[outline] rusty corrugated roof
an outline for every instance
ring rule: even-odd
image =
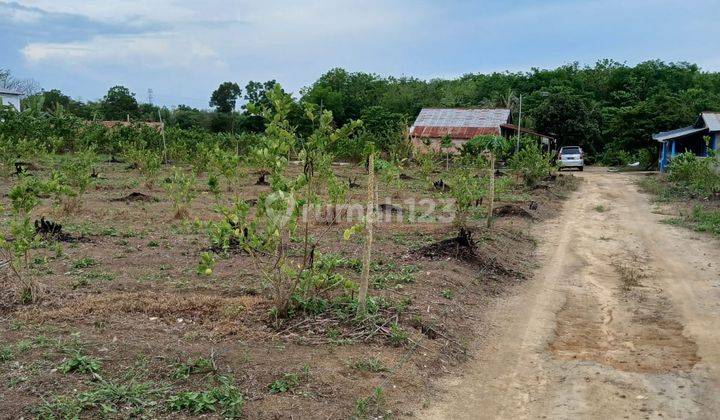
[[[416,137],[436,138],[448,135],[453,138],[460,139],[469,139],[478,135],[500,134],[500,125],[508,122],[510,118],[510,109],[468,109],[446,108],[423,108],[419,114],[410,130],[411,136]]]

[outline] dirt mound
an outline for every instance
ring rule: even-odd
[[[157,198],[138,192],[133,192],[125,196],[118,198],[112,199],[109,201],[118,202],[154,202],[158,201]]]
[[[534,220],[535,216],[527,210],[519,206],[512,204],[506,204],[497,207],[493,209],[493,215],[496,217],[500,217],[517,216],[526,218]]]
[[[453,259],[465,262],[480,268],[482,272],[514,279],[521,279],[525,277],[524,273],[526,269],[521,257],[527,252],[524,238],[516,233],[511,235],[498,233],[490,240],[484,237],[481,241],[474,238],[480,238],[483,230],[473,232],[462,232],[456,237],[442,240],[420,248],[415,252],[419,257],[436,260],[441,259]]]
[[[403,209],[400,207],[385,203],[381,203],[378,207],[381,212],[389,213],[394,214],[403,214]]]

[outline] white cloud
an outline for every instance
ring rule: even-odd
[[[222,64],[216,52],[211,48],[196,40],[186,38],[179,34],[169,33],[155,33],[149,34],[126,36],[97,36],[85,41],[62,43],[30,43],[22,49],[23,56],[30,62],[34,64],[47,61],[75,65],[120,65],[153,68],[178,67],[190,67],[197,66],[199,61],[204,64],[213,63],[218,65]]]
[[[396,40],[416,38],[413,28],[422,25],[422,16],[429,16],[428,9],[409,8],[400,3],[389,3],[382,0],[340,0],[333,2],[318,0],[301,0],[280,5],[275,2],[209,0],[203,3],[166,0],[154,1],[121,0],[101,3],[77,0],[21,0],[21,4],[53,13],[70,14],[94,21],[112,22],[133,29],[157,28],[150,32],[135,34],[122,33],[98,35],[88,39],[65,42],[33,42],[22,48],[22,54],[29,63],[47,62],[62,65],[104,66],[116,64],[137,66],[141,68],[154,68],[197,65],[207,68],[225,63],[256,64],[262,62],[284,67],[296,60],[323,60],[328,50],[360,52],[383,46],[390,39]]]

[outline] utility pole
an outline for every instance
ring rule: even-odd
[[[522,112],[522,98],[523,98],[522,94],[520,94],[519,99],[519,113],[517,127],[517,134],[515,152],[516,154],[519,150],[520,144],[520,140]]]

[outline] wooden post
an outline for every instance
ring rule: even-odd
[[[372,242],[373,240],[373,226],[375,207],[375,198],[374,155],[374,151],[369,154],[368,167],[367,198],[366,208],[365,227],[365,235],[362,274],[358,297],[358,317],[365,317],[367,310],[366,301],[369,282]]]
[[[487,218],[487,227],[492,231],[492,225],[494,205],[495,191],[495,157],[493,152],[489,152],[488,154],[490,162],[489,185],[488,213]]]
[[[168,163],[167,158],[166,137],[165,139],[164,122],[159,108],[158,110],[158,114],[161,125],[161,134],[163,142],[163,163],[167,164]]]

